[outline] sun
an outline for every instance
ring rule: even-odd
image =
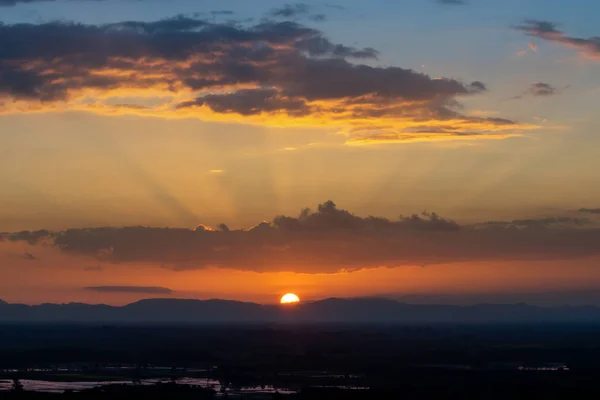
[[[290,304],[297,303],[301,300],[299,298],[296,294],[290,293],[288,293],[281,297],[280,303],[283,304]]]

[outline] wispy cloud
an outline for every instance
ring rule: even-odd
[[[562,91],[558,89],[554,86],[548,83],[539,82],[533,84],[528,88],[520,95],[513,97],[513,99],[519,99],[530,96],[535,97],[548,97],[556,95],[561,94]]]
[[[87,290],[106,293],[125,293],[148,294],[172,294],[173,290],[163,287],[141,286],[94,286],[92,287],[86,287],[83,289]]]
[[[321,13],[314,13],[314,7],[305,3],[298,2],[298,3],[289,4],[284,4],[283,6],[275,8],[268,13],[268,17],[276,18],[297,19],[305,17],[311,20],[316,21],[322,21],[326,20],[326,15]]]
[[[534,37],[562,45],[576,50],[583,55],[588,58],[596,60],[600,60],[600,37],[585,38],[570,36],[562,31],[557,29],[557,24],[548,21],[536,20],[527,20],[522,24],[514,28],[530,36]]]

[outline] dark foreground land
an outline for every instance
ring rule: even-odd
[[[365,326],[359,325],[55,325],[0,325],[0,379],[5,385],[0,398],[79,399],[198,399],[218,397],[268,399],[272,398],[323,399],[430,399],[506,399],[510,398],[549,399],[597,398],[600,393],[600,325],[462,325]],[[100,387],[63,392],[60,382],[103,383]],[[34,382],[56,383],[57,393],[33,392],[28,386]]]

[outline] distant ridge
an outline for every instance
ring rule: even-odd
[[[600,323],[600,308],[592,306],[578,307],[540,307],[523,304],[482,304],[471,306],[433,305],[416,305],[380,298],[345,299],[331,298],[313,302],[308,302],[290,306],[270,305],[224,300],[146,299],[122,306],[92,305],[79,303],[59,304],[44,304],[33,306],[18,304],[9,304],[0,300],[0,322],[76,322],[87,323],[96,322],[133,323],[256,323],[264,322],[279,323],[542,323]]]

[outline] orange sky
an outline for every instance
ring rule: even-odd
[[[18,2],[0,11],[0,299],[30,303],[81,301],[120,304],[146,297],[224,298],[273,303],[283,292],[295,292],[307,300],[335,296],[480,295],[537,292],[585,292],[598,286],[600,250],[600,142],[597,106],[600,89],[598,31],[589,0],[540,8],[535,1],[501,2],[489,8],[463,2],[409,1],[405,2],[346,0],[343,10],[318,1],[281,12],[279,1],[206,0],[202,3],[175,0],[141,6],[116,2]],[[26,230],[49,230],[42,238],[29,238]],[[232,13],[210,13],[225,6]],[[338,205],[318,209],[330,199]]]
[[[327,274],[302,274],[290,272],[261,273],[213,268],[175,272],[153,265],[141,263],[129,264],[113,264],[100,262],[92,258],[61,255],[55,248],[4,243],[0,247],[5,256],[1,259],[4,266],[0,292],[4,301],[34,304],[45,302],[69,302],[73,301],[93,303],[123,304],[143,298],[164,297],[164,294],[122,293],[100,293],[83,289],[90,286],[156,286],[170,288],[175,292],[165,297],[190,298],[220,298],[267,303],[277,302],[281,294],[295,292],[305,301],[331,297],[434,295],[473,295],[489,293],[499,294],[586,290],[600,285],[600,273],[597,268],[600,257],[573,261],[513,262],[475,262],[389,268],[368,268],[353,272],[342,272]],[[29,251],[39,260],[25,260],[19,256]]]

